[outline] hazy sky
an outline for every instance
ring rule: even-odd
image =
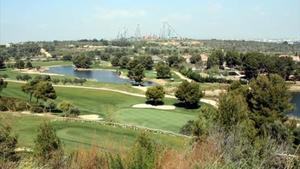
[[[128,35],[133,35],[137,24],[140,24],[142,34],[159,34],[162,22],[167,21],[181,36],[202,39],[214,38],[223,39],[234,39],[289,38],[300,39],[300,0],[0,0],[0,43],[25,41],[48,40],[65,40],[89,38],[115,38],[117,34],[123,27],[128,27]]]

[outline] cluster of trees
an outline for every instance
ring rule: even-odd
[[[28,57],[41,55],[40,54],[41,47],[36,43],[32,42],[25,42],[27,43],[17,44],[11,44],[11,46],[7,48],[5,47],[0,47],[0,56],[1,56],[5,58],[14,57],[12,58],[18,59],[24,57]]]
[[[35,78],[22,86],[22,91],[27,94],[29,95],[29,99],[30,103],[32,100],[32,96],[36,98],[36,103],[37,101],[37,104],[40,99],[44,101],[45,102],[49,99],[56,99],[56,93],[52,85],[50,76],[36,76]]]
[[[125,55],[121,56],[116,56],[112,58],[111,63],[114,66],[120,66],[120,68],[127,69],[129,69],[131,67],[130,62],[137,62],[143,66],[146,70],[152,70],[154,64],[153,60],[151,56],[147,55],[136,57],[132,60],[128,55]]]
[[[212,53],[208,59],[207,64],[207,69],[217,66],[223,68],[223,65],[226,61],[226,65],[231,68],[236,68],[241,70],[245,72],[246,79],[251,79],[256,77],[260,74],[278,74],[285,79],[289,79],[290,75],[296,75],[298,78],[297,71],[299,66],[295,63],[291,57],[280,57],[276,55],[268,55],[258,52],[240,53],[233,51],[224,52],[220,50],[217,50]]]
[[[27,68],[28,69],[32,69],[33,67],[32,63],[29,61],[26,62],[26,63],[22,60],[18,59],[17,61],[16,59],[15,65],[14,63],[13,68],[22,69]]]
[[[76,68],[81,68],[85,69],[90,68],[90,67],[92,64],[92,59],[90,57],[82,55],[78,56],[73,57],[73,64],[74,64]]]
[[[227,51],[230,51],[235,50],[238,52],[244,53],[249,52],[254,52],[259,51],[265,53],[270,53],[274,54],[279,53],[283,54],[284,53],[300,53],[300,45],[299,43],[291,44],[286,43],[288,42],[280,43],[261,42],[253,41],[233,40],[202,40],[200,41],[204,44],[202,45],[213,49],[223,49]]]
[[[164,62],[161,61],[159,62],[155,65],[155,69],[157,73],[157,78],[160,79],[166,79],[171,78],[171,70],[169,66]]]
[[[207,138],[216,137],[211,133],[219,133],[217,138],[220,143],[220,148],[223,152],[225,158],[233,163],[237,163],[244,159],[248,162],[245,165],[249,168],[256,168],[259,166],[265,168],[285,168],[288,166],[292,168],[298,166],[297,161],[297,157],[288,162],[288,156],[281,156],[280,153],[295,154],[299,154],[299,143],[300,131],[294,120],[288,120],[287,115],[291,110],[292,106],[290,102],[291,96],[283,78],[278,75],[270,74],[269,76],[261,75],[256,78],[251,80],[249,84],[244,86],[238,82],[234,82],[228,89],[227,93],[220,96],[218,109],[203,107],[200,111],[199,116],[195,121],[190,121],[182,128],[181,132],[185,134],[193,134],[198,142]]]
[[[52,81],[52,83],[56,84],[60,83],[60,82],[64,84],[64,85],[68,83],[73,84],[78,84],[83,85],[87,80],[83,78],[78,78],[72,79],[66,78],[60,79],[54,78],[50,81]]]
[[[179,69],[180,73],[193,80],[197,82],[204,83],[232,83],[232,80],[228,80],[223,78],[218,78],[210,76],[206,77],[201,76],[200,73],[196,72],[189,68],[189,69],[184,68],[186,67],[182,67]]]
[[[170,67],[173,67],[178,68],[181,64],[182,63],[184,62],[184,58],[179,56],[180,55],[173,55],[167,58],[167,62]]]
[[[27,74],[21,75],[23,74],[18,74],[16,77],[17,80],[25,81],[29,81],[29,80],[33,78],[29,75]]]
[[[183,81],[177,88],[175,95],[179,102],[180,102],[179,105],[181,105],[187,108],[198,108],[200,99],[204,96],[204,94],[200,88],[199,84],[198,84],[194,82]],[[163,100],[165,96],[165,92],[163,87],[161,86],[155,86],[147,89],[146,93],[146,97],[147,103],[149,103],[153,105],[159,105],[164,104]]]
[[[77,116],[80,114],[80,110],[74,105],[67,101],[63,101],[57,106],[54,101],[57,96],[55,91],[51,83],[56,80],[49,77],[51,76],[45,76],[37,76],[30,81],[29,81],[21,87],[23,92],[29,95],[29,102],[19,99],[7,97],[0,97],[0,111],[20,111],[29,110],[36,113],[47,112],[45,111],[51,112],[55,111],[56,112],[63,112],[67,116]],[[7,82],[0,78],[0,92],[7,86]],[[36,97],[36,103],[32,102],[32,97]],[[40,99],[44,102],[39,102]],[[78,82],[81,79],[77,79]]]

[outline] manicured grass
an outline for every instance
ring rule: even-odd
[[[179,129],[189,120],[195,119],[195,115],[194,113],[184,114],[180,111],[176,111],[158,110],[153,111],[152,109],[123,109],[117,112],[117,114],[118,120],[119,118],[122,123],[127,123],[140,126],[146,126],[152,128],[167,130],[175,132],[179,132]]]
[[[11,125],[13,133],[17,134],[18,138],[18,147],[33,147],[35,138],[37,134],[37,130],[40,125],[45,121],[50,122],[54,127],[58,136],[61,140],[63,144],[66,151],[70,152],[79,148],[88,148],[94,146],[105,151],[126,150],[132,146],[137,136],[142,132],[134,130],[116,127],[106,126],[98,123],[90,122],[68,121],[60,121],[47,117],[39,117],[28,115],[22,115],[14,113],[14,115],[7,113],[0,113],[0,121],[3,120],[7,123]],[[155,134],[149,133],[150,137],[151,137],[158,142],[164,145],[175,148],[180,150],[184,148],[187,144],[189,140],[186,138],[159,134]]]
[[[60,87],[55,87],[56,92],[58,97],[55,101],[58,103],[64,100],[70,101],[81,110],[81,114],[98,114],[105,118],[105,120],[112,120],[117,122],[128,123],[157,129],[161,129],[170,131],[179,132],[180,128],[189,120],[195,118],[197,114],[197,110],[189,110],[182,108],[176,108],[176,110],[169,111],[165,111],[153,109],[136,109],[132,108],[132,105],[143,103],[145,102],[145,98],[137,97],[114,92],[97,90],[89,89],[83,89]],[[28,99],[27,95],[21,91],[20,84],[9,82],[7,87],[2,93],[3,96],[7,96],[16,97],[24,99]],[[169,104],[168,105],[176,103],[176,99],[165,99],[165,104]]]
[[[35,61],[31,63],[34,65],[32,66],[42,66],[40,67],[45,66],[53,66],[60,65],[65,66],[74,64],[70,61]]]

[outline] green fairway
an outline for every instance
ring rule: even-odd
[[[38,126],[45,121],[50,122],[55,128],[57,134],[62,141],[64,146],[67,151],[71,151],[80,148],[88,148],[92,146],[108,151],[121,150],[130,148],[133,144],[136,138],[141,131],[127,129],[102,125],[98,123],[89,122],[69,121],[60,121],[49,118],[43,117],[37,117],[28,115],[24,115],[16,114],[12,115],[9,113],[0,113],[0,121],[3,120],[7,123],[11,125],[14,133],[18,135],[18,147],[32,147],[34,143],[34,139],[37,133]],[[151,137],[160,143],[173,148],[180,149],[184,148],[188,144],[188,139],[182,137],[170,136],[159,134],[153,134],[149,133]]]
[[[53,66],[60,65],[65,66],[74,64],[70,61],[35,61],[31,63],[34,65],[32,66],[42,66],[40,67],[45,66]]]
[[[145,102],[145,98],[127,95],[119,93],[108,91],[89,89],[68,88],[64,87],[55,87],[56,92],[58,97],[55,101],[58,103],[64,100],[70,101],[75,105],[81,110],[81,114],[98,114],[106,120],[110,120],[123,123],[137,125],[152,128],[166,130],[175,132],[179,132],[180,128],[189,120],[195,118],[197,114],[197,110],[189,110],[182,108],[176,108],[176,110],[171,110],[167,111],[152,109],[138,109],[132,108],[132,105],[143,103]],[[7,96],[16,97],[24,99],[28,99],[27,95],[21,91],[20,84],[9,82],[7,88],[3,90],[2,95]],[[165,104],[172,104],[176,103],[176,99],[165,99]]]
[[[119,118],[122,123],[127,123],[140,126],[146,126],[151,128],[167,130],[175,132],[179,132],[179,129],[189,120],[195,119],[195,113],[193,113],[183,114],[180,110],[178,111],[154,110],[150,109],[123,109],[117,112],[118,120]]]

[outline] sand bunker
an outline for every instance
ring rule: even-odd
[[[86,120],[95,121],[103,120],[103,118],[100,118],[99,115],[93,114],[89,115],[82,115],[78,116],[78,118]]]
[[[148,104],[138,104],[131,106],[134,108],[148,108],[153,109],[168,110],[174,110],[176,107],[172,105],[160,105],[156,106]]]

